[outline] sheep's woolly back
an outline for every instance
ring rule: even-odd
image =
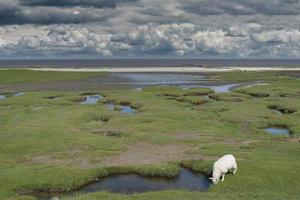
[[[226,174],[229,171],[233,169],[236,169],[237,167],[236,161],[234,156],[230,154],[227,154],[218,159],[214,164],[213,171],[213,179],[218,181],[222,175],[222,174]]]

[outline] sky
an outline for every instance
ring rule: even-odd
[[[127,58],[218,58],[300,58],[300,0],[0,0],[0,58],[114,58],[118,57]]]

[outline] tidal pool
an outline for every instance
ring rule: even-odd
[[[25,95],[25,93],[21,92],[17,92],[19,93],[16,93],[12,96],[16,97]]]
[[[46,193],[36,194],[38,199],[43,200],[50,199],[56,196],[60,197],[64,195],[69,196],[75,196],[79,194],[90,193],[102,191],[105,191],[113,193],[119,193],[128,194],[148,192],[155,191],[167,190],[172,189],[182,189],[192,191],[197,191],[202,192],[207,191],[209,187],[212,183],[207,176],[199,173],[196,173],[182,167],[178,176],[172,178],[154,177],[146,177],[135,174],[130,174],[112,175],[98,180],[90,183],[74,191],[63,194],[44,194]]]
[[[140,176],[135,174],[119,175],[110,176],[85,186],[79,190],[80,192],[85,193],[101,191],[106,191],[114,193],[123,193],[127,194],[147,192],[152,191],[172,189],[184,189],[192,191],[207,191],[211,183],[207,176],[197,173],[181,167],[179,176],[172,178],[147,177]]]
[[[275,109],[270,109],[271,111],[279,115],[283,115],[284,114],[280,111]]]
[[[0,100],[2,100],[6,98],[6,96],[4,95],[0,95]]]
[[[20,92],[13,94],[5,95],[1,94],[3,95],[0,95],[0,100],[2,100],[9,97],[16,97],[25,95],[25,93],[21,92]]]
[[[214,90],[215,93],[225,93],[230,92],[231,89],[239,85],[240,84],[227,84],[225,85],[209,86],[202,86],[208,88],[209,88],[213,90]]]
[[[79,104],[96,104],[99,100],[103,98],[101,95],[92,95],[90,96],[86,96],[84,101]]]
[[[119,107],[117,107],[120,111],[121,112],[127,114],[134,114],[136,111],[137,110],[128,105],[124,106],[126,105],[117,105]],[[115,110],[116,106],[115,104],[111,103],[109,103],[108,105],[107,103],[107,108],[111,110]]]
[[[210,99],[209,95],[204,95],[206,96],[201,96],[206,100],[210,100]]]
[[[184,89],[197,88],[209,88],[213,90],[214,90],[215,93],[225,93],[230,92],[230,90],[240,85],[238,84],[225,84],[223,85],[211,85],[211,86],[209,85],[205,86],[207,85],[196,86],[198,85],[185,86]]]
[[[143,87],[138,87],[140,88],[135,88],[136,91],[143,91]]]
[[[150,85],[175,85],[188,84],[197,83],[200,81],[206,80],[204,76],[200,75],[185,74],[171,73],[116,73],[112,75],[115,76],[131,80],[132,81],[127,83],[129,84],[136,85],[145,85],[143,86]]]
[[[288,135],[290,134],[290,130],[288,128],[280,127],[268,127],[270,128],[266,128],[265,131],[268,133],[275,135]]]

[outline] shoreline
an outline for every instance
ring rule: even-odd
[[[127,68],[123,67],[122,68],[118,67],[114,68],[115,67],[95,68],[67,68],[69,67],[63,68],[52,68],[46,67],[48,68],[0,68],[0,70],[7,70],[11,69],[15,70],[20,69],[26,70],[41,71],[51,71],[74,72],[100,72],[123,73],[135,73],[146,72],[144,73],[151,72],[176,72],[180,73],[184,72],[191,73],[204,72],[202,73],[209,72],[222,72],[245,71],[251,71],[255,72],[260,71],[300,71],[300,67],[213,67],[209,68],[199,67],[125,67]]]

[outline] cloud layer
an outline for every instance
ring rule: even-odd
[[[249,1],[241,0],[187,0],[183,1],[179,0],[82,0],[0,0],[0,58],[18,57],[104,57],[185,57],[300,57],[300,0],[253,0]]]

